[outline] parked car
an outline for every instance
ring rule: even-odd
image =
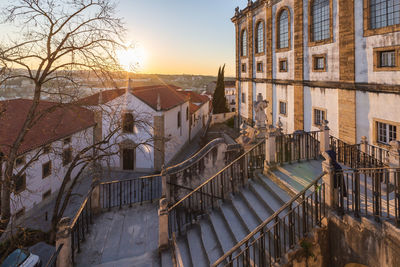
[[[2,264],[1,267],[41,267],[41,262],[40,257],[24,249],[16,249],[9,255],[8,256]]]

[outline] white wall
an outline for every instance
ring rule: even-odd
[[[25,172],[26,176],[26,190],[18,194],[11,193],[11,214],[14,214],[23,208],[27,211],[42,201],[42,195],[50,189],[52,194],[57,192],[62,183],[64,176],[70,165],[63,166],[62,159],[62,153],[63,149],[70,147],[72,148],[72,156],[74,157],[76,153],[86,147],[90,146],[93,142],[93,127],[87,129],[71,135],[71,143],[67,145],[63,145],[63,139],[51,143],[51,149],[48,154],[44,154],[37,160],[30,165]],[[51,160],[52,169],[51,174],[45,178],[42,178],[42,165]],[[25,154],[26,163],[33,158],[38,151],[38,148]],[[73,171],[71,177],[73,178],[79,171],[81,167],[76,167]],[[15,168],[14,173],[17,173],[22,167],[24,165]]]
[[[192,119],[193,124],[191,126],[190,136],[190,140],[191,140],[204,129],[207,123],[210,111],[209,110],[209,102],[206,102],[193,114],[190,115],[195,119]]]
[[[165,131],[165,135],[169,140],[165,145],[165,163],[168,163],[182,148],[189,140],[189,120],[186,120],[186,110],[189,106],[189,102],[185,102],[185,103],[181,105],[164,112]],[[182,120],[181,121],[181,127],[178,128],[177,117],[178,111],[180,111]]]

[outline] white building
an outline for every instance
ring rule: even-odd
[[[275,124],[279,119],[283,124],[284,131],[288,133],[298,130],[317,130],[322,120],[327,119],[333,135],[349,143],[359,143],[362,136],[366,136],[372,144],[387,146],[390,140],[400,140],[400,52],[400,6],[398,1],[384,0],[375,1],[365,0],[340,1],[336,0],[316,0],[312,1],[294,0],[269,1],[260,0],[255,2],[249,1],[247,6],[242,10],[237,9],[232,21],[235,25],[236,33],[236,54],[237,104],[238,126],[243,121],[252,125],[254,121],[254,103],[259,93],[270,103],[266,113],[270,124]]]
[[[190,130],[190,124],[189,97],[177,91],[178,87],[167,85],[148,86],[104,91],[82,99],[80,103],[96,111],[96,120],[102,124],[101,130],[98,134],[105,137],[121,123],[122,127],[121,131],[114,136],[111,142],[117,144],[113,149],[115,154],[102,163],[113,169],[143,171],[160,171],[162,166],[171,161],[189,140]]]
[[[229,110],[229,112],[235,112],[236,110],[236,82],[234,81],[225,81],[225,95],[227,103],[227,106]]]
[[[42,117],[28,132],[18,151],[18,157],[15,164],[14,174],[16,175],[23,170],[16,180],[11,192],[11,214],[17,217],[21,216],[28,210],[58,191],[68,168],[76,152],[93,144],[93,135],[95,124],[93,112],[77,106],[61,106],[57,103],[42,101],[37,110],[42,111],[49,108],[57,107]],[[5,163],[9,150],[9,145],[12,145],[25,120],[32,101],[23,99],[0,101],[0,109],[5,111],[0,117],[0,178],[4,177]],[[71,176],[74,177],[81,168],[75,167]],[[22,169],[27,166],[26,170]]]

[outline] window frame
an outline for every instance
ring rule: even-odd
[[[177,116],[177,127],[178,129],[182,127],[182,118],[181,111],[178,111]]]
[[[135,128],[134,116],[133,115],[131,112],[127,112],[127,111],[122,113],[122,132],[125,133],[131,134],[135,132],[134,128]],[[132,117],[131,125],[132,129],[127,130],[126,125],[127,127],[127,123],[125,121],[125,116],[129,116],[128,115]]]
[[[263,65],[264,65],[262,61],[258,61],[256,64],[256,67],[257,73],[263,73],[263,69],[264,69]],[[259,69],[259,65],[261,65],[261,69]]]
[[[51,176],[52,172],[52,161],[50,161],[52,160],[48,161],[42,164],[42,179],[44,179],[50,176]],[[49,164],[49,170],[47,175],[45,175],[45,165],[46,165]]]
[[[313,126],[318,128],[322,126],[322,124],[323,120],[327,120],[327,109],[319,107],[312,107],[312,124]],[[321,124],[317,124],[316,121],[315,111],[325,112],[323,113],[324,115],[322,119]]]
[[[289,68],[288,61],[288,59],[286,58],[280,58],[279,60],[278,69],[279,67],[279,72],[282,72],[287,73]],[[281,66],[283,65],[280,65],[284,62],[286,62],[286,69],[282,69]]]
[[[326,72],[327,70],[327,58],[326,54],[314,54],[316,55],[312,55],[312,71],[315,72]],[[324,60],[324,65],[322,69],[317,69],[316,67],[317,59],[319,58],[323,58]]]
[[[373,29],[371,26],[370,19],[370,11],[371,13],[370,5],[370,1],[372,0],[363,0],[363,29],[364,27],[363,36],[366,37],[376,35],[389,33],[396,32],[400,31],[400,24],[398,24],[387,26],[381,28],[377,28]]]
[[[396,127],[396,140],[400,141],[400,123],[398,122],[381,119],[377,118],[373,118],[372,121],[373,142],[374,145],[387,148],[387,147],[391,146],[389,144],[390,140],[388,143],[379,142],[378,139],[378,123],[386,124],[387,125],[391,125]],[[388,132],[387,135],[388,137]]]
[[[62,162],[63,166],[65,166],[72,162],[72,157],[73,159],[72,152],[72,148],[70,147],[63,149],[62,158]],[[65,154],[68,150],[70,154],[70,160],[68,161],[66,161],[64,155],[65,157]]]
[[[246,94],[247,93],[243,92],[241,94],[241,103],[244,104],[246,103]]]
[[[314,41],[312,28],[313,30],[313,19],[312,8],[315,0],[309,0],[308,5],[308,46],[315,46],[327,44],[333,42],[333,16],[332,18],[333,10],[333,5],[332,0],[329,0],[329,30],[330,36],[329,38],[317,41]]]
[[[387,71],[399,71],[400,69],[400,46],[388,46],[386,47],[381,47],[373,48],[373,70],[374,72]],[[381,57],[381,53],[387,51],[394,51],[395,53],[395,58],[396,66],[392,67],[387,67],[389,66],[384,67],[380,67]]]
[[[256,31],[255,39],[255,55],[257,56],[261,56],[265,54],[265,48],[266,50],[265,41],[265,24],[264,20],[260,19],[256,22],[255,27],[255,33]],[[262,51],[259,51],[259,34],[258,29],[259,25],[262,25],[262,36],[263,38],[262,43],[263,47]]]
[[[241,66],[241,73],[247,73],[247,64],[246,63],[242,63]]]
[[[275,33],[276,31],[276,52],[283,52],[291,50],[291,16],[290,9],[287,7],[289,6],[282,6],[276,14]],[[280,45],[280,36],[281,38],[280,29],[280,18],[282,14],[285,10],[288,12],[288,47],[285,47],[281,48]]]
[[[241,58],[247,58],[249,53],[248,48],[248,42],[249,44],[248,37],[248,32],[246,28],[245,28],[241,30],[240,37],[240,54]],[[246,49],[246,53],[244,56],[244,43],[243,38],[245,32],[246,34],[246,43],[245,41],[246,47],[245,45]]]
[[[19,194],[26,190],[26,173],[23,173],[23,174],[18,177],[23,177],[23,181],[22,186],[19,190],[17,190],[16,183],[15,184],[13,192],[14,190],[14,194]]]
[[[286,117],[287,117],[288,109],[288,102],[285,100],[279,100],[279,106],[278,104],[279,111],[279,115]],[[285,113],[281,113],[281,104],[284,104],[285,106]]]

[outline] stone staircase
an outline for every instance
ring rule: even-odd
[[[226,253],[250,233],[258,226],[291,199],[293,194],[300,189],[301,184],[294,187],[289,184],[299,182],[297,178],[287,175],[284,182],[288,185],[282,189],[282,184],[278,185],[277,181],[278,177],[285,173],[284,169],[279,169],[267,176],[259,173],[253,179],[249,180],[248,186],[241,188],[239,192],[234,195],[231,194],[229,199],[219,203],[218,207],[203,215],[200,220],[196,223],[187,227],[185,233],[176,238],[174,253],[169,250],[163,252],[161,256],[161,263],[163,267],[174,266],[174,263],[180,262],[186,267],[209,266]],[[292,179],[294,180],[289,182],[286,181]],[[176,257],[169,257],[174,254]]]

